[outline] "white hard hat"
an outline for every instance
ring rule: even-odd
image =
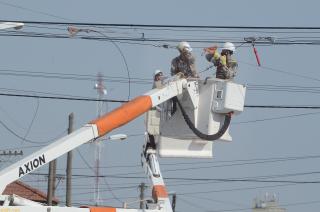
[[[162,73],[162,71],[158,69],[159,70],[155,70],[154,75],[155,76],[159,74],[160,73]]]
[[[177,48],[179,51],[183,51],[185,49],[189,52],[193,51],[192,50],[192,49],[189,43],[184,41],[183,41],[179,43],[177,47]]]
[[[224,50],[228,50],[234,52],[235,52],[235,48],[234,44],[230,42],[226,42],[226,44],[225,42],[222,49]]]

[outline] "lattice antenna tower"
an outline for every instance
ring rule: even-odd
[[[94,152],[95,158],[95,163],[94,168],[95,172],[94,191],[94,197],[95,205],[101,205],[102,201],[100,197],[100,188],[99,184],[100,178],[100,168],[101,148],[101,143],[99,139],[97,139],[94,143],[94,148],[95,154]],[[103,82],[103,77],[102,73],[99,72],[97,75],[97,79],[94,88],[97,92],[99,100],[102,100],[105,95],[107,95],[107,90]],[[97,116],[100,117],[103,113],[104,103],[103,101],[97,101]]]

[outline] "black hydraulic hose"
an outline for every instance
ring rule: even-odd
[[[199,131],[192,122],[182,106],[180,102],[177,97],[172,98],[177,102],[184,118],[187,124],[194,134],[195,134],[200,138],[204,140],[213,141],[218,139],[225,133],[229,126],[231,121],[231,113],[226,114],[224,122],[222,126],[217,133],[210,135],[205,134]]]

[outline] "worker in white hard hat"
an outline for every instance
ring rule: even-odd
[[[192,49],[188,42],[183,41],[178,44],[177,49],[179,50],[180,54],[180,55],[174,58],[171,63],[171,74],[172,76],[178,74],[178,73],[182,73],[185,77],[198,77],[195,64],[195,58],[192,54]]]
[[[149,139],[146,145],[146,148],[144,154],[146,154],[147,149],[150,148],[155,149],[154,135],[159,135],[160,129],[160,125],[158,126],[154,123],[160,122],[160,117],[163,106],[162,104],[156,106],[151,108],[146,114],[146,117],[145,121]],[[163,72],[160,70],[156,70],[153,74],[153,84],[152,89],[159,89],[163,88],[164,84],[163,83]]]
[[[233,43],[229,42],[225,42],[223,46],[221,53],[220,55],[217,50],[217,46],[210,47],[204,49],[206,53],[206,58],[208,61],[213,63],[217,68],[216,74],[216,78],[229,80],[233,80],[236,74],[238,65],[237,62],[232,56],[235,51],[235,47]]]
[[[163,86],[163,72],[160,70],[155,70],[153,77],[154,82],[153,83],[153,87],[151,88],[162,88]]]

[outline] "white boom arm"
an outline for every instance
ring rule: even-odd
[[[6,168],[0,172],[0,193],[3,192],[7,185],[30,173],[53,160],[85,143],[100,137],[113,130],[131,121],[148,111],[152,108],[182,93],[187,82],[186,79],[179,79],[168,83],[163,89],[154,89],[141,96],[137,97],[134,99],[105,115],[93,121],[70,134],[58,140],[23,159]]]
[[[148,147],[147,143],[151,141],[149,140],[148,139],[148,135],[146,135],[146,142],[144,152],[144,154],[142,154],[142,163],[146,173],[151,181],[152,185],[152,197],[155,202],[159,208],[157,209],[165,209],[163,210],[167,212],[171,212],[173,211],[172,206],[170,203],[169,195],[166,188],[161,172],[160,167],[159,161],[158,161],[156,149],[152,147]]]

